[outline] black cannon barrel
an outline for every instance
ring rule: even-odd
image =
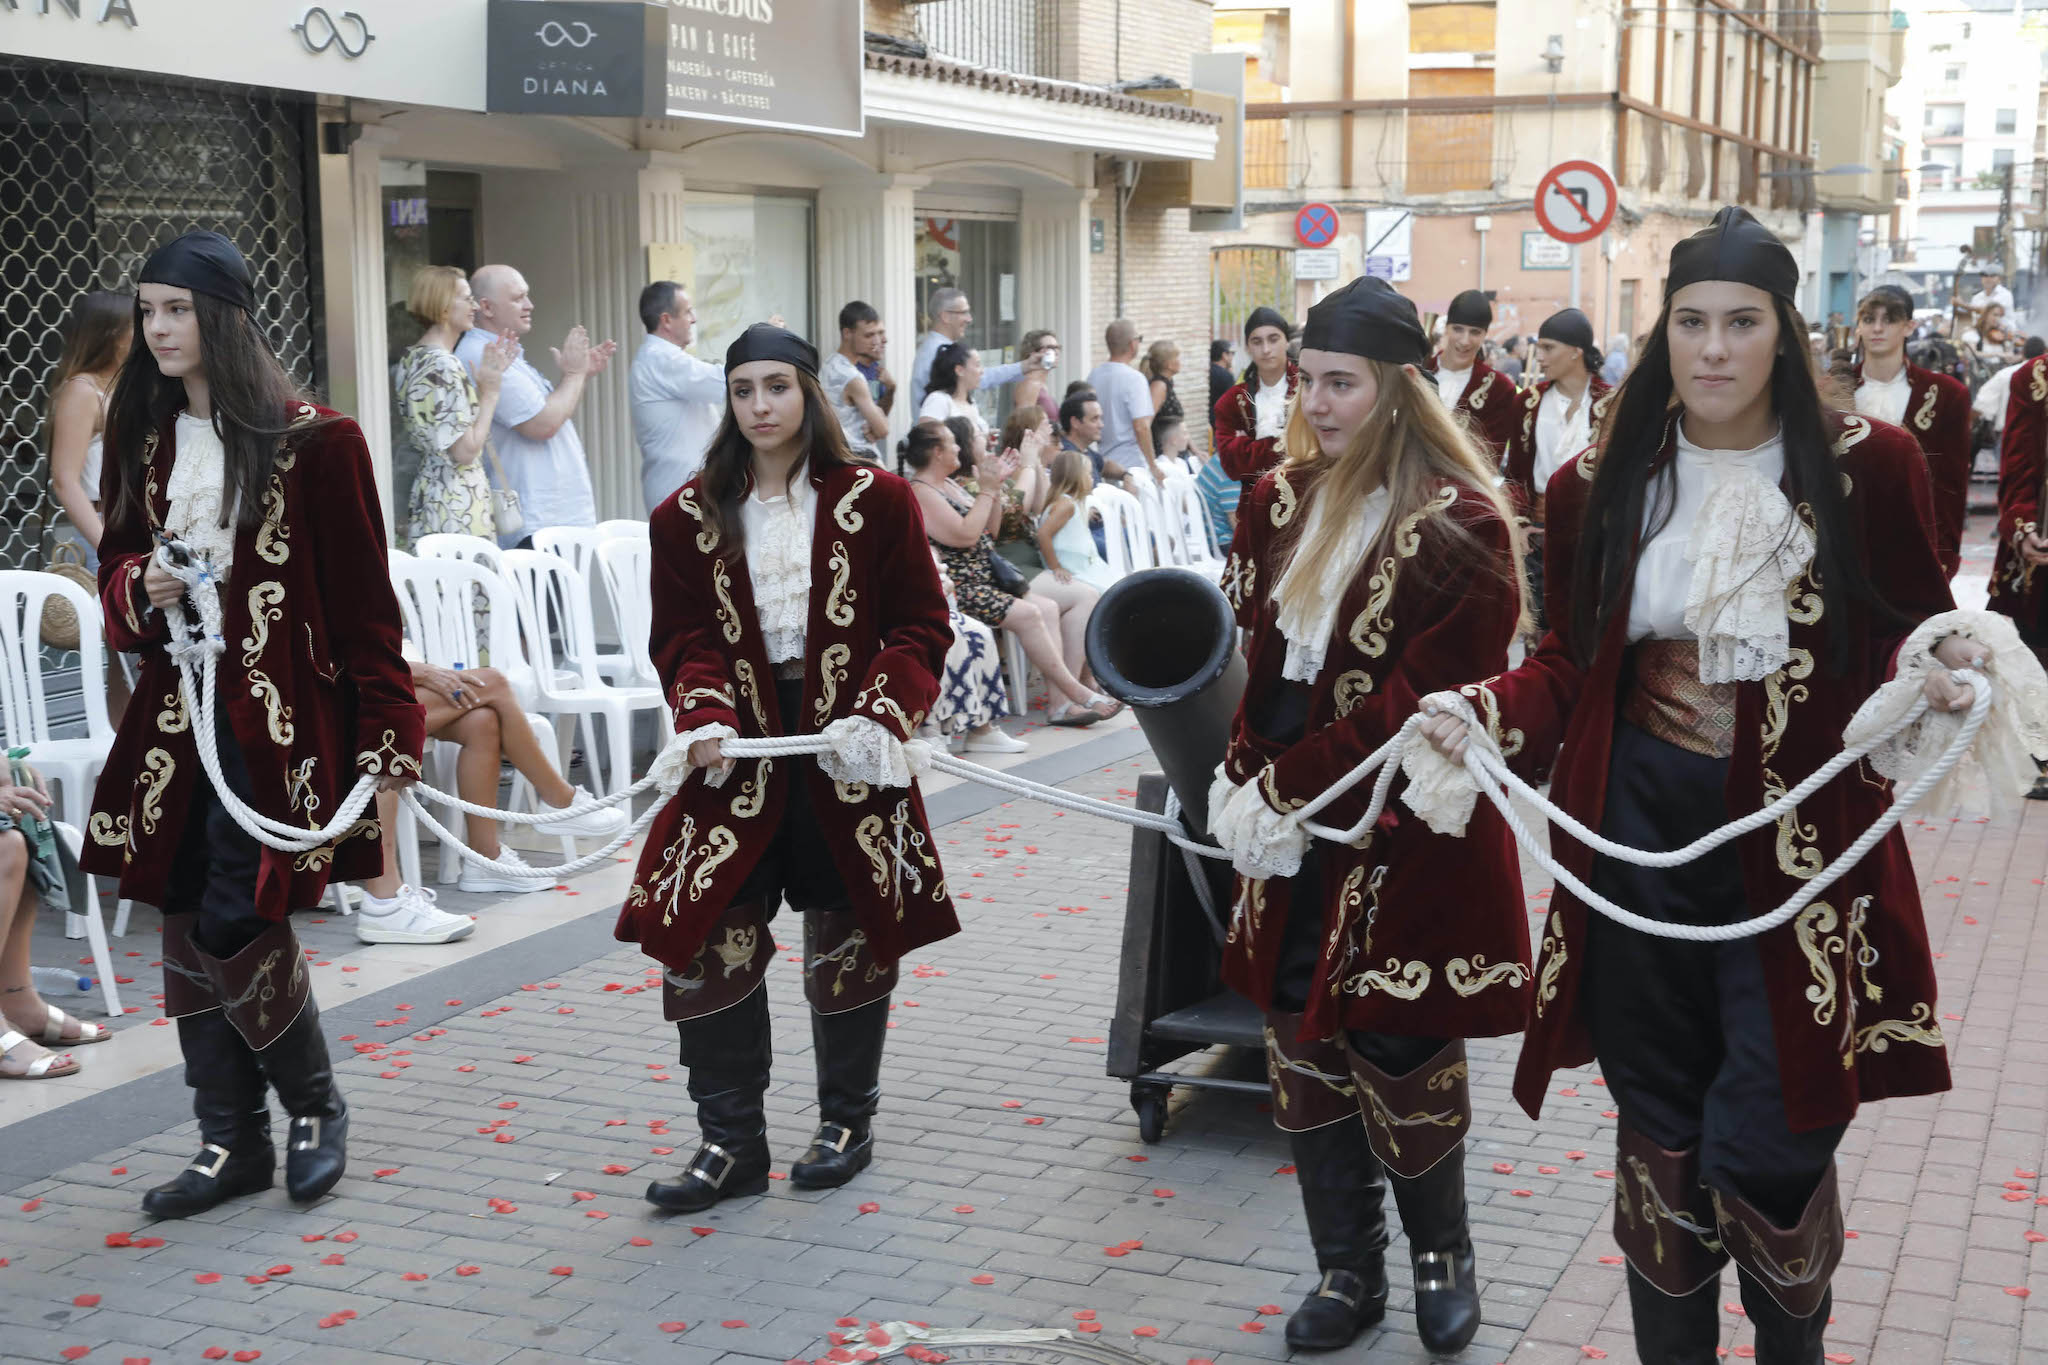
[[[1246,683],[1245,664],[1236,646],[1237,630],[1232,608],[1216,585],[1185,569],[1164,568],[1135,572],[1118,581],[1101,596],[1092,613],[1085,639],[1086,658],[1101,689],[1132,709],[1194,832],[1208,832],[1208,789],[1227,746],[1230,727]]]

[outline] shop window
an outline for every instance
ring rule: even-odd
[[[689,249],[687,281],[697,318],[695,354],[716,359],[748,325],[779,314],[788,329],[807,338],[818,335],[812,319],[814,206],[809,197],[690,192],[685,197],[684,240]]]
[[[471,275],[479,265],[478,237],[481,179],[476,173],[435,170],[423,162],[386,160],[380,164],[380,175],[388,374],[395,374],[399,361],[425,331],[406,308],[413,278],[420,269],[430,265],[451,266]],[[391,439],[393,507],[401,535],[407,520],[412,488],[424,453],[415,449],[405,431],[394,392]]]
[[[1024,332],[1053,325],[1053,319],[1020,317],[1017,292],[1021,246],[1019,225],[1016,221],[931,215],[921,209],[917,222],[915,248],[916,293],[920,336],[931,326],[924,307],[934,289],[954,286],[966,292],[974,317],[964,340],[979,352],[986,367],[1018,360],[1016,348]],[[1008,386],[981,390],[976,402],[993,429],[1008,417]],[[1078,353],[1085,344],[1085,339],[1061,337],[1062,345]]]

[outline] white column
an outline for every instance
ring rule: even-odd
[[[372,459],[388,540],[392,537],[396,515],[391,442],[393,396],[390,390],[386,314],[381,165],[383,149],[397,140],[397,133],[380,127],[364,127],[348,153],[348,238],[343,243],[328,242],[330,314],[341,298],[342,281],[334,279],[335,267],[346,260],[346,319],[330,318],[330,356],[335,355],[333,323],[344,322],[350,339],[348,376],[353,394],[344,393],[341,385],[330,385],[337,402],[345,403],[364,434]]]
[[[1086,377],[1093,341],[1091,334],[1089,229],[1094,188],[1031,189],[1024,195],[1020,223],[1019,321],[1022,328],[1049,327],[1056,331],[1062,344],[1061,359],[1048,383],[1056,400],[1069,382]]]
[[[856,298],[870,303],[881,316],[890,338],[885,363],[899,387],[891,415],[891,443],[908,431],[916,415],[909,408],[909,375],[917,340],[918,301],[914,295],[916,222],[913,197],[929,178],[898,173],[822,186],[817,199],[817,342],[823,352],[838,346],[837,311]]]

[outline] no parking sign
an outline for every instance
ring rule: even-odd
[[[1328,204],[1319,202],[1304,205],[1295,215],[1294,230],[1299,245],[1314,249],[1329,246],[1338,234],[1339,220],[1336,210]]]

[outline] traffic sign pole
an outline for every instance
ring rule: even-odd
[[[1578,310],[1581,306],[1581,246],[1575,243],[1570,246],[1570,281],[1569,294],[1571,307]]]

